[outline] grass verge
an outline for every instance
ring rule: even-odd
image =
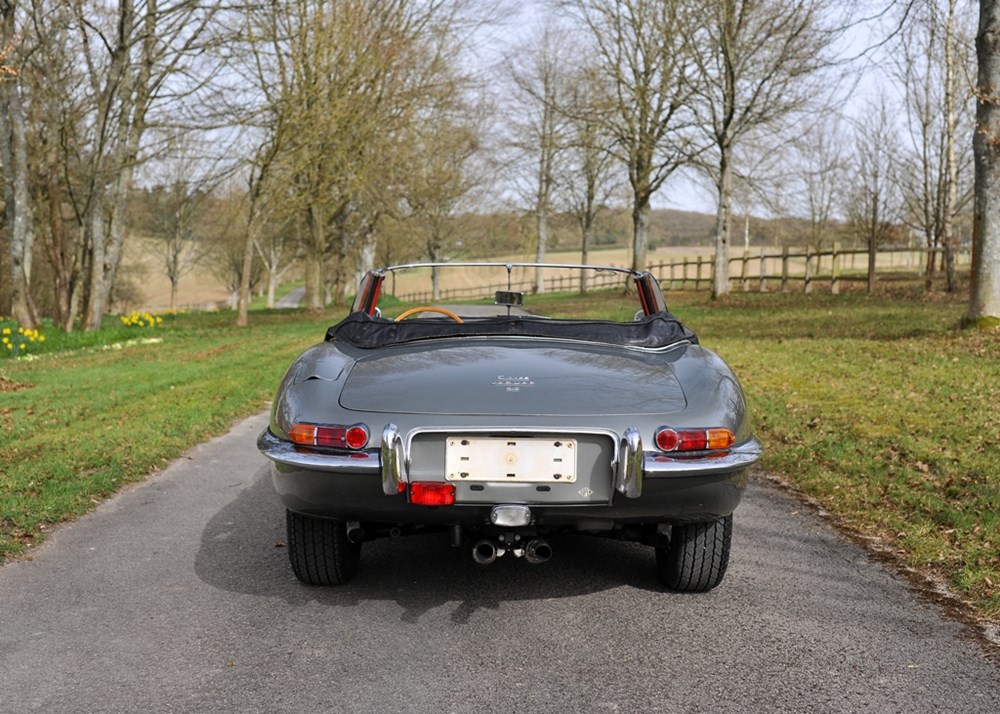
[[[978,615],[996,622],[1000,617],[1000,379],[1000,329],[987,332],[959,329],[966,307],[964,298],[902,290],[872,298],[863,295],[735,294],[713,303],[702,294],[668,293],[672,311],[695,330],[703,344],[719,352],[732,366],[745,386],[757,433],[767,448],[762,467],[811,498],[847,528],[906,565],[947,586],[973,605]],[[631,308],[631,299],[595,295],[586,307],[589,315],[622,318]],[[564,301],[558,297],[545,297],[543,308],[536,297],[531,306],[557,314]]]
[[[45,353],[32,358],[0,361],[0,560],[18,554],[41,537],[48,526],[81,514],[125,483],[135,481],[156,470],[194,444],[226,431],[234,420],[263,410],[289,363],[304,347],[319,341],[337,316],[309,317],[302,313],[254,313],[251,329],[236,329],[232,312],[179,314],[148,330],[124,330],[117,325],[82,338],[84,345],[73,343],[71,351]],[[46,340],[46,349],[52,349],[60,338]],[[111,344],[98,344],[102,337]]]

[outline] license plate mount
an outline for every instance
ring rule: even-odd
[[[577,479],[577,440],[555,437],[453,436],[449,435],[445,442],[445,476],[447,481],[530,483],[546,484],[575,483]]]

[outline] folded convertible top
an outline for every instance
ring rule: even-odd
[[[622,346],[650,348],[664,347],[683,341],[697,343],[697,337],[671,313],[661,312],[634,322],[621,322],[586,320],[561,320],[528,316],[473,318],[459,324],[450,319],[422,318],[397,322],[355,311],[327,330],[326,340],[343,342],[359,348],[368,349],[437,338],[509,336],[575,340]]]

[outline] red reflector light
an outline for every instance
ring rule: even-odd
[[[363,424],[356,424],[352,426],[328,425],[321,425],[306,423],[299,423],[292,426],[288,431],[289,438],[292,442],[299,445],[338,448],[360,449],[367,445],[369,433],[367,427]]]
[[[735,436],[731,430],[723,428],[710,429],[678,430],[662,427],[657,432],[655,438],[656,445],[660,450],[668,452],[676,451],[678,452],[729,449],[735,442]]]
[[[369,435],[366,428],[361,425],[355,425],[347,429],[345,439],[347,446],[352,449],[359,449],[367,445]]]
[[[430,506],[444,506],[453,505],[455,501],[455,486],[449,483],[431,482],[412,482],[410,486],[410,500],[412,504]]]
[[[655,439],[658,448],[664,451],[674,451],[677,447],[680,441],[678,433],[671,429],[663,428],[657,432]]]

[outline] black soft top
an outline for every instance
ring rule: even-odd
[[[576,340],[621,346],[652,348],[664,347],[683,341],[697,343],[697,336],[669,312],[656,313],[633,322],[620,322],[589,320],[564,320],[517,315],[467,319],[464,323],[457,323],[450,319],[424,318],[397,322],[379,317],[373,317],[361,312],[354,312],[327,330],[326,341],[343,342],[362,349],[370,349],[437,338],[510,336]]]

